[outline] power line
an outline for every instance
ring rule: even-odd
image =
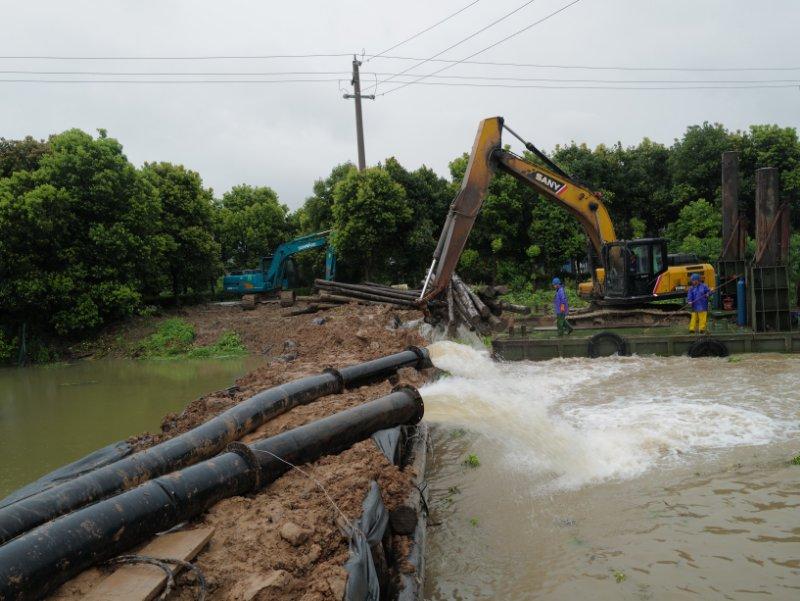
[[[793,71],[800,70],[800,66],[772,67],[674,67],[601,66],[595,65],[572,65],[528,63],[489,61],[481,61],[429,58],[426,62],[431,62],[493,66],[523,67],[530,68],[555,69],[596,70],[641,71],[698,71],[702,72],[749,71]],[[384,55],[380,59],[412,61],[421,61],[426,59],[419,57],[415,57]]]
[[[733,84],[784,83],[793,83],[800,84],[800,78],[786,79],[754,79],[732,80],[706,79],[682,79],[678,80],[672,79],[598,79],[543,77],[490,76],[478,75],[425,75],[424,78],[439,79],[502,81],[541,82],[582,83],[636,84]],[[420,80],[413,80],[406,83],[414,83]],[[401,77],[417,77],[410,75],[404,75]],[[374,75],[387,75],[379,72]]]
[[[420,77],[435,79],[531,82],[586,83],[628,84],[739,84],[800,83],[800,78],[788,79],[668,79],[598,79],[576,78],[473,75],[430,75],[415,73],[402,74],[394,72],[362,72],[362,74],[383,77],[394,76],[413,79]],[[183,76],[206,77],[276,77],[310,75],[335,75],[350,76],[350,71],[275,71],[271,72],[253,71],[218,72],[204,71],[181,72],[161,71],[52,71],[27,70],[0,70],[0,75],[110,76],[115,77],[172,77]],[[312,81],[334,81],[331,79],[315,79]],[[402,83],[414,83],[411,81]]]
[[[466,57],[461,61],[446,65],[430,74],[420,77],[413,82],[407,82],[380,94],[382,96],[400,89],[426,78],[437,74],[456,66],[461,63],[487,51],[532,28],[555,16],[581,1],[582,0],[573,0],[557,10],[513,33]]]
[[[373,58],[377,58],[394,49],[412,40],[442,24],[452,18],[479,2],[481,0],[473,0],[473,1],[450,15],[406,39],[375,55],[373,55],[365,62],[369,62]]]
[[[116,60],[125,61],[168,61],[173,60],[177,61],[186,60],[242,60],[265,59],[289,59],[335,57],[349,57],[353,53],[310,53],[306,54],[283,54],[261,55],[210,55],[188,56],[74,56],[52,55],[16,55],[0,56],[0,60],[85,60],[112,61]]]
[[[554,69],[634,71],[697,71],[701,72],[752,71],[800,71],[800,66],[765,66],[743,67],[690,67],[676,66],[658,67],[550,64],[492,61],[481,61],[418,57],[379,54],[366,54],[365,57],[391,60],[496,66]],[[131,61],[176,61],[233,60],[286,59],[344,57],[352,57],[352,52],[342,53],[274,54],[254,55],[218,55],[196,56],[72,56],[50,55],[12,55],[0,56],[0,60],[52,60]]]
[[[400,72],[400,74],[404,74],[414,69],[460,45],[499,23],[537,0],[527,0],[526,2],[492,22],[439,52],[426,59],[421,60],[419,63]],[[378,82],[371,87],[376,90],[381,83],[385,83],[395,78],[390,77],[385,80]]]
[[[712,90],[743,89],[800,88],[800,82],[789,84],[765,85],[748,85],[714,86],[703,85],[695,86],[664,86],[660,87],[646,86],[600,86],[586,85],[564,86],[552,86],[536,84],[524,85],[501,84],[495,83],[472,83],[413,81],[407,84],[409,85],[443,86],[450,87],[480,87],[514,89],[557,89],[561,90],[576,89],[621,90],[688,90],[693,89]]]
[[[132,76],[285,76],[308,75],[350,75],[350,71],[278,71],[272,72],[250,71],[232,71],[218,72],[202,71],[184,72],[162,71],[53,71],[27,70],[0,70],[0,74],[58,75]]]
[[[106,84],[116,83],[129,84],[239,84],[256,83],[263,84],[286,83],[304,83],[337,82],[342,80],[341,78],[311,79],[282,79],[264,80],[252,79],[248,80],[212,79],[199,79],[191,80],[187,79],[177,80],[167,80],[163,79],[153,80],[136,79],[132,80],[114,79],[61,79],[57,80],[49,79],[4,79],[0,78],[0,83],[44,83],[77,84],[99,83]]]
[[[597,85],[556,85],[526,84],[518,85],[498,83],[459,82],[410,81],[408,85],[436,86],[447,87],[464,87],[518,89],[554,89],[559,90],[582,89],[607,90],[652,90],[656,91],[679,90],[729,90],[752,89],[777,89],[800,88],[800,82],[784,84],[724,85],[642,86],[614,85],[609,86]],[[325,83],[342,81],[340,79],[276,79],[268,80],[258,79],[236,80],[185,80],[152,80],[90,79],[86,80],[70,79],[55,80],[49,79],[6,79],[0,78],[0,83],[82,84],[176,84],[270,84],[293,83]]]

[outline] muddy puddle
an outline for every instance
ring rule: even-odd
[[[433,512],[427,552],[426,599],[600,599],[799,599],[800,589],[800,467],[787,464],[789,458],[800,453],[800,357],[776,355],[750,355],[728,359],[649,358],[570,359],[535,363],[493,363],[485,352],[445,341],[430,347],[434,363],[450,375],[422,388],[427,419],[435,424],[433,462],[429,467]],[[463,465],[471,453],[479,467]]]
[[[170,412],[179,412],[192,400],[206,393],[233,385],[235,379],[258,365],[258,358],[232,358],[230,359],[144,361],[113,359],[20,368],[0,368],[0,497],[52,470],[106,445],[145,431],[158,432],[163,417]]]

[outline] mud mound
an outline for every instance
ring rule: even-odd
[[[358,518],[371,480],[378,480],[386,507],[393,510],[411,490],[412,470],[402,471],[388,462],[370,439],[334,456],[328,456],[302,468],[313,480],[294,469],[255,495],[223,500],[194,522],[217,529],[207,549],[196,559],[209,584],[209,598],[218,600],[277,599],[291,601],[318,601],[342,598],[346,577],[343,566],[348,556],[348,543],[338,524],[340,511],[351,520]],[[325,366],[342,367],[425,343],[416,330],[398,327],[399,323],[421,317],[416,311],[400,311],[387,307],[349,304],[319,314],[284,317],[280,308],[265,304],[246,312],[231,306],[209,305],[185,310],[181,316],[195,326],[199,345],[215,341],[223,331],[235,330],[249,350],[264,357],[264,364],[239,379],[233,388],[208,394],[190,403],[182,413],[165,416],[160,433],[144,434],[130,440],[141,450],[192,428],[263,389],[321,371]],[[393,385],[385,382],[320,399],[282,414],[242,439],[246,442],[261,439],[389,393]],[[90,569],[61,587],[52,599],[81,599],[104,575],[102,569]],[[194,600],[195,589],[188,585],[193,576],[182,574],[170,599]],[[408,368],[399,374],[400,382],[421,386],[426,376]],[[396,537],[395,549],[408,549],[403,537]],[[330,502],[318,485],[323,486],[337,507]]]

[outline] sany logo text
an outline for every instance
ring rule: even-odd
[[[549,189],[556,194],[558,194],[566,188],[566,184],[556,180],[544,174],[535,171],[535,180]]]

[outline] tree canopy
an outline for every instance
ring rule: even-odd
[[[213,232],[213,209],[211,192],[203,188],[200,175],[179,165],[162,162],[145,164],[141,171],[143,177],[152,187],[159,201],[160,213],[156,222],[156,227],[164,267],[160,271],[166,278],[159,288],[169,286],[175,298],[191,290],[197,291],[206,290],[221,271],[220,256],[220,244],[215,240]]]
[[[277,195],[270,187],[255,187],[242,184],[225,193],[217,204],[217,236],[221,246],[221,258],[227,268],[246,268],[256,265],[261,257],[267,255],[292,234],[294,229],[287,219],[289,211],[287,206],[280,203]]]
[[[120,143],[99,129],[97,136],[71,129],[45,140],[0,138],[0,358],[10,356],[23,323],[32,335],[80,338],[106,324],[140,312],[151,299],[206,293],[224,270],[256,267],[259,258],[296,235],[331,229],[339,258],[339,279],[419,283],[428,266],[450,203],[457,192],[469,159],[466,153],[453,159],[446,178],[424,166],[411,170],[392,157],[361,173],[348,161],[335,166],[327,176],[317,180],[304,204],[292,213],[271,188],[239,184],[215,199],[197,172],[166,162],[145,163],[140,169],[129,162]],[[693,252],[713,260],[720,251],[720,154],[729,149],[740,153],[740,201],[744,215],[754,222],[755,169],[771,166],[780,170],[782,200],[790,204],[793,228],[800,226],[800,143],[795,129],[771,124],[754,125],[743,131],[731,131],[717,123],[694,124],[669,146],[645,138],[636,145],[588,145],[573,141],[555,147],[550,156],[571,176],[601,194],[620,237],[666,236],[672,252]],[[578,224],[565,211],[506,174],[498,173],[493,179],[458,268],[467,280],[527,286],[531,281],[546,279],[585,258],[586,239]],[[795,279],[800,269],[799,233],[792,236],[790,268]],[[301,259],[320,276],[321,252]]]
[[[0,312],[11,322],[28,322],[62,335],[82,332],[96,327],[110,319],[117,319],[132,314],[140,303],[142,290],[152,286],[165,247],[157,232],[160,209],[159,199],[152,185],[137,172],[122,152],[122,146],[112,138],[91,136],[79,130],[71,130],[50,138],[50,150],[41,157],[34,171],[16,171],[9,178],[0,179]]]
[[[398,250],[402,245],[400,235],[409,224],[413,216],[404,188],[392,179],[388,172],[379,166],[360,172],[353,168],[334,186],[332,212],[334,233],[333,240],[336,251],[347,264],[352,274],[369,280],[378,275],[384,276],[398,260]]]

